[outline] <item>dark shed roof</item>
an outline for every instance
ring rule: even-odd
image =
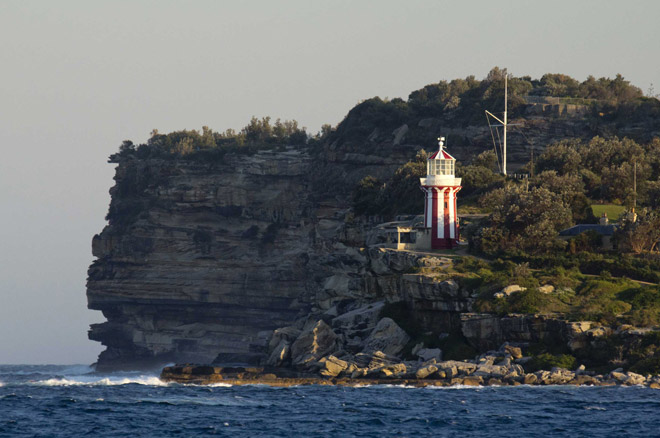
[[[589,231],[594,231],[601,235],[612,236],[617,226],[612,225],[586,224],[579,224],[561,231],[559,234],[561,236],[576,236],[582,233]]]

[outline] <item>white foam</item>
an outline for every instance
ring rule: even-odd
[[[211,383],[213,384],[203,385],[201,386],[214,387],[230,387],[234,386],[232,384],[224,383]]]
[[[413,385],[399,384],[355,384],[357,385],[352,385],[349,387],[360,388],[392,388],[413,389],[419,389],[419,388]]]
[[[4,386],[4,383],[0,381],[0,387]]]
[[[464,385],[459,384],[457,384],[459,385],[443,386],[425,386],[424,389],[441,390],[447,390],[464,389],[468,389],[477,390],[486,388],[483,386]]]
[[[61,378],[53,378],[40,381],[31,382],[32,385],[41,386],[114,386],[130,384],[137,384],[149,386],[167,386],[168,384],[155,376],[116,377],[108,377],[100,378],[97,376],[75,376],[77,377]]]

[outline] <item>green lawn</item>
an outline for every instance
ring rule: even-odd
[[[596,217],[600,217],[605,212],[610,221],[617,221],[620,215],[625,212],[625,207],[620,205],[612,204],[593,204],[591,205],[593,213]]]

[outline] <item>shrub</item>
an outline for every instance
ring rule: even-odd
[[[566,354],[557,355],[553,355],[549,353],[542,353],[532,358],[525,366],[525,370],[528,372],[534,372],[540,370],[550,370],[554,367],[558,367],[572,370],[576,368],[576,359],[574,356]]]

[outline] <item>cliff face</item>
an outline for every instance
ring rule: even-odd
[[[91,327],[89,337],[109,347],[99,357],[100,367],[147,365],[154,361],[183,360],[209,362],[222,352],[234,354],[236,360],[244,361],[251,356],[260,331],[282,325],[310,307],[308,253],[314,241],[314,212],[309,199],[308,179],[309,159],[304,153],[292,151],[283,153],[263,153],[250,157],[230,157],[225,164],[205,164],[191,161],[139,160],[122,161],[117,168],[116,185],[112,190],[110,225],[93,239],[93,254],[99,259],[90,267],[87,294],[89,307],[103,312],[108,321]]]

